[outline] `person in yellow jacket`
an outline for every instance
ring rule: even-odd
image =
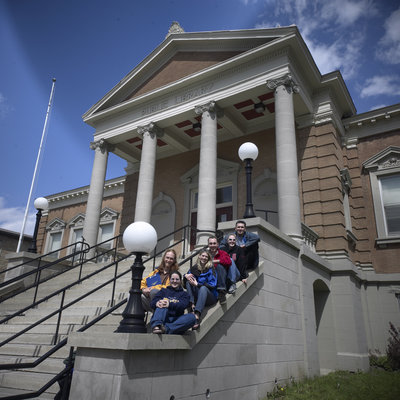
[[[159,290],[166,287],[170,285],[170,274],[176,271],[180,268],[177,263],[177,255],[175,250],[169,248],[164,254],[160,266],[150,273],[147,277],[142,279],[141,284],[141,289],[142,293],[141,298],[143,307],[145,311],[153,311],[150,304],[152,300]]]

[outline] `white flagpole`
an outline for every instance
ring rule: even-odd
[[[39,163],[41,156],[42,149],[45,137],[46,137],[48,121],[51,107],[53,99],[55,88],[55,84],[56,80],[54,77],[52,80],[52,86],[48,105],[45,120],[40,144],[37,157],[31,185],[27,203],[25,211],[23,223],[16,251],[18,253],[20,250],[24,233],[30,203],[33,190],[35,184],[37,171]]]

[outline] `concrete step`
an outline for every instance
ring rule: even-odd
[[[54,373],[56,371],[60,371],[65,368],[64,359],[62,358],[49,358],[44,361],[33,368],[29,369],[27,368],[19,369],[19,371],[32,372]],[[8,364],[17,363],[19,364],[33,362],[38,358],[28,357],[12,357],[0,356],[0,364]],[[0,373],[3,372],[5,371],[0,371]]]
[[[33,392],[19,389],[9,388],[4,388],[0,387],[0,399],[12,396],[23,394],[28,394]],[[54,393],[43,393],[38,397],[31,397],[31,399],[36,400],[47,400],[54,399]]]
[[[1,384],[0,382],[2,388],[21,389],[28,391],[36,391],[42,387],[49,381],[54,377],[54,373],[31,373],[23,371],[9,371],[11,372],[4,373],[1,377]],[[59,387],[58,382],[49,388],[46,392],[48,394],[53,394],[53,396],[59,391]]]
[[[48,351],[54,347],[50,345],[20,344],[6,344],[1,349],[1,355],[4,356],[29,357],[40,357]],[[69,354],[69,350],[68,346],[64,346],[55,353],[54,353],[52,357],[60,358],[65,359]]]
[[[32,361],[44,354],[53,347],[51,344],[55,333],[58,314],[0,348],[0,364]],[[52,376],[64,368],[63,360],[69,355],[69,346],[67,345],[49,358],[32,370],[0,371],[0,396],[18,393],[22,391],[37,390],[50,380]],[[109,284],[63,312],[59,329],[59,341],[71,332],[75,331],[106,310],[111,304],[112,284]],[[6,323],[0,325],[0,341],[4,340],[57,309],[61,303],[61,295],[57,295],[33,309],[28,310],[22,315],[15,317]],[[115,269],[112,267],[78,285],[74,286],[66,292],[64,304],[68,303],[93,289],[102,283],[114,277]],[[38,299],[43,298],[77,279],[79,271],[72,270],[40,285],[37,293]],[[134,259],[119,263],[118,273],[127,270],[127,274],[117,282],[115,292],[115,303],[127,297],[131,286],[131,275],[129,269]],[[122,318],[121,314],[125,307],[125,303],[120,309],[89,329],[98,332],[113,332],[117,329]],[[17,310],[25,306],[27,302],[34,294],[34,288],[24,293],[0,304],[0,314],[8,313],[12,310]],[[83,267],[82,276],[97,270],[102,267],[93,263]],[[41,399],[54,398],[54,394],[58,392],[59,387],[57,383],[51,388],[50,393],[40,397]],[[152,265],[149,265],[143,275],[147,276],[152,270]]]

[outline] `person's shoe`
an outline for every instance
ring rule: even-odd
[[[162,325],[157,325],[159,326],[155,326],[152,330],[152,333],[155,334],[164,334],[165,332],[165,327]]]
[[[229,287],[228,292],[229,294],[233,294],[236,290],[236,284],[234,283]]]
[[[218,300],[220,303],[221,304],[225,304],[226,302],[226,296],[225,291],[221,290],[220,292],[219,290],[218,296]]]

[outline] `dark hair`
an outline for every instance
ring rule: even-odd
[[[238,220],[237,222],[236,220],[235,227],[240,223],[244,225],[246,229],[246,222],[242,220]]]
[[[210,239],[216,239],[218,244],[220,242],[216,236],[211,236],[209,237],[208,238],[207,243],[208,243]]]
[[[170,275],[169,273],[170,278],[173,274],[177,274],[180,278],[181,282],[182,280],[182,273],[181,275],[180,271],[176,270],[177,271],[171,271]]]
[[[183,287],[182,276],[182,274],[177,270],[173,271],[171,271],[169,275],[170,283],[170,287],[171,285],[171,278],[173,274],[174,276],[174,274],[178,275],[180,279],[180,283],[179,286],[182,287]]]

